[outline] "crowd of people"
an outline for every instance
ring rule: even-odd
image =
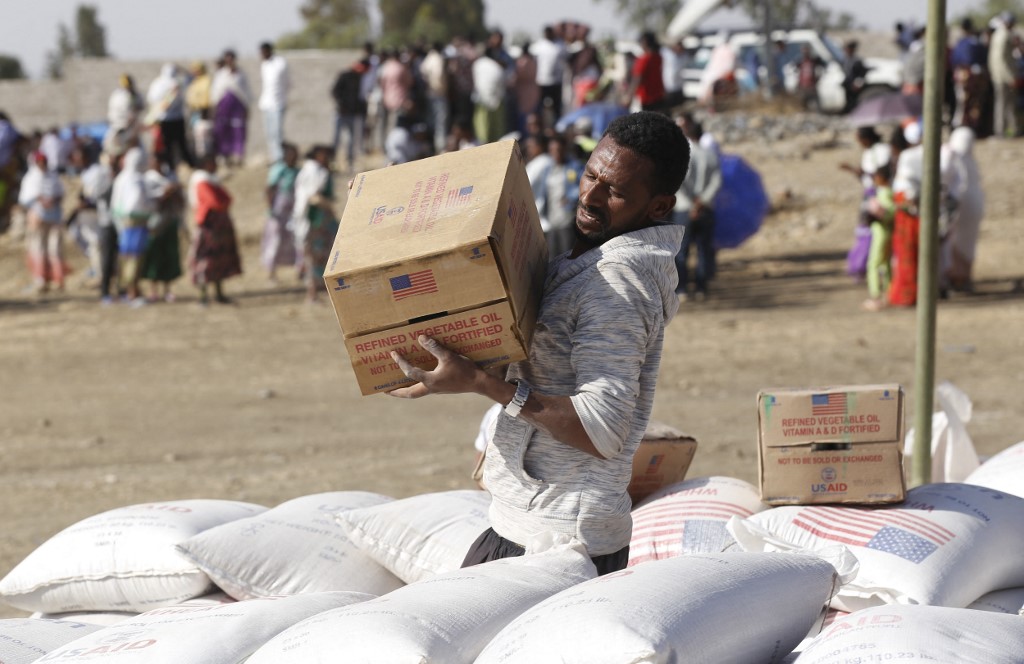
[[[887,306],[915,306],[918,296],[918,266],[921,222],[920,210],[924,171],[924,149],[922,143],[922,121],[910,119],[894,130],[887,143],[873,127],[859,127],[855,137],[863,149],[860,164],[841,163],[840,167],[859,178],[863,193],[853,245],[847,256],[847,270],[850,275],[866,281],[869,296],[862,305],[866,310],[876,311]],[[940,154],[940,186],[938,220],[938,279],[939,297],[946,298],[953,292],[973,292],[973,267],[984,209],[985,197],[978,164],[974,156],[975,132],[965,124],[952,128]]]
[[[29,266],[37,292],[63,287],[68,271],[63,238],[68,232],[85,254],[104,303],[121,298],[135,306],[174,298],[172,283],[187,273],[204,300],[227,301],[221,283],[242,271],[230,213],[231,197],[216,175],[218,168],[236,169],[245,160],[252,106],[262,117],[269,166],[266,188],[267,215],[259,260],[269,279],[277,283],[282,269],[295,269],[310,301],[316,301],[337,221],[334,174],[382,163],[401,163],[508,137],[519,140],[551,253],[560,254],[574,243],[574,218],[583,166],[610,121],[631,111],[650,110],[673,116],[693,146],[691,172],[678,193],[672,220],[688,228],[677,258],[680,297],[704,300],[715,272],[715,199],[723,184],[717,142],[684,107],[683,71],[692,55],[680,42],[661,44],[653,33],[642,33],[635,51],[591,42],[587,25],[564,22],[544,27],[536,40],[509,48],[500,29],[491,31],[481,44],[457,37],[448,42],[380,50],[370,43],[337,76],[329,93],[335,109],[334,125],[324,130],[331,140],[301,150],[285,137],[285,118],[292,87],[288,61],[263,42],[257,95],[232,50],[225,50],[212,68],[198,61],[185,68],[169,62],[142,92],[130,75],[123,75],[108,100],[107,129],[101,139],[56,129],[20,136],[7,117],[0,121],[0,198],[24,211]],[[849,270],[869,283],[868,308],[915,301],[885,294],[903,288],[901,274],[915,263],[901,247],[898,219],[916,208],[916,193],[898,173],[901,144],[914,130],[894,132],[892,147],[871,130],[857,133],[866,155],[859,166],[846,166],[860,177],[865,195]],[[949,110],[953,128],[968,128],[976,138],[1017,134],[1014,88],[1003,79],[1022,54],[1012,15],[1003,13],[983,32],[966,20],[949,56],[955,103]],[[945,209],[952,210],[945,249],[943,290],[969,290],[977,222],[971,221],[980,183],[963,174],[971,159],[960,143],[950,140]],[[921,94],[924,27],[902,26],[906,94]],[[805,47],[795,65],[799,74],[798,94],[808,106],[822,65]],[[856,101],[865,69],[854,42],[847,42],[845,63],[848,106]],[[78,201],[63,201],[68,177],[80,178]],[[907,151],[905,173],[919,156],[912,144]],[[781,68],[786,45],[779,43],[774,65]],[[180,249],[180,237],[187,237],[187,253]]]
[[[1024,40],[1016,28],[1016,17],[1012,12],[1004,11],[993,17],[984,28],[979,28],[970,17],[960,21],[958,33],[946,54],[946,112],[954,127],[965,126],[971,129],[977,138],[1015,138],[1022,134],[1018,117],[1024,108]],[[897,42],[903,53],[903,94],[920,96],[924,91],[926,26],[902,23],[897,25]]]

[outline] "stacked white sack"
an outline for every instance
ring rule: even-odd
[[[963,664],[1020,664],[1024,655],[1024,626],[1020,617],[965,609],[928,606],[880,606],[855,612],[839,620],[808,645],[796,660],[795,664],[846,664],[852,662],[923,661]]]
[[[478,657],[476,664],[558,662],[565,664],[634,664],[676,662],[727,664],[779,663],[804,637],[839,584],[837,570],[819,557],[796,555],[725,553],[692,555],[645,563],[565,590],[523,614],[497,635]]]
[[[86,623],[90,625],[111,626],[138,615],[138,612],[83,612],[51,613],[35,612],[29,618],[48,620],[61,620]],[[219,604],[231,603],[236,601],[221,591],[217,591],[209,594],[183,601],[172,606],[205,606]]]
[[[246,664],[324,664],[336,662],[432,662],[448,664],[471,664],[490,640],[514,618],[551,595],[595,577],[596,571],[581,544],[554,544],[546,551],[517,558],[504,559],[446,573],[396,590],[386,596],[358,605],[326,612],[308,619],[287,630],[258,650]]]
[[[339,512],[334,517],[361,550],[406,583],[413,583],[459,568],[474,541],[489,527],[487,512],[491,497],[484,491],[460,490],[418,495],[369,507]]]
[[[967,483],[995,489],[1024,498],[1024,440],[1002,451],[989,459],[963,480]]]
[[[769,508],[761,502],[757,488],[745,481],[729,477],[714,476],[691,479],[662,488],[635,506],[632,512],[633,525],[628,566],[650,561],[697,553],[719,553],[735,541],[726,529],[726,524],[732,516],[746,517]]]
[[[70,642],[100,629],[101,627],[80,622],[22,618],[0,620],[0,664],[29,664]]]
[[[365,553],[350,539],[335,518],[335,514],[351,509],[363,508],[390,502],[391,498],[373,493],[352,491],[316,494],[293,499],[256,516],[231,522],[205,531],[179,544],[177,550],[207,574],[217,586],[238,600],[323,591],[353,591],[381,595],[402,586],[403,582]]]
[[[104,628],[69,643],[36,661],[82,662],[115,661],[120,664],[240,664],[262,645],[285,629],[311,616],[340,607],[372,599],[372,595],[350,592],[325,592],[274,598],[257,599],[218,605],[170,607],[152,610],[114,626]]]
[[[209,528],[262,512],[267,508],[254,504],[222,500],[184,500],[137,505],[115,509],[84,519],[55,535],[31,553],[0,582],[0,598],[18,609],[51,613],[90,611],[142,612],[157,607],[172,605],[205,594],[211,586],[209,576],[175,550],[175,545]]]
[[[1005,493],[968,484],[928,484],[910,490],[904,504],[876,508],[827,506],[783,506],[740,520],[730,520],[729,528],[742,548],[748,551],[818,550],[838,544],[847,546],[860,562],[858,578],[843,587],[831,604],[836,609],[852,611],[882,604],[922,604],[962,608],[992,590],[1024,585],[1024,560],[1018,553],[1024,549],[1024,499]]]
[[[989,592],[966,607],[971,609],[1016,615],[1024,615],[1024,587],[1018,587]]]

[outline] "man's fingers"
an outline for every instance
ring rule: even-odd
[[[430,394],[429,390],[421,383],[416,383],[416,384],[408,387],[400,388],[387,392],[388,396],[399,398],[414,399],[422,397]]]
[[[441,344],[433,338],[424,335],[420,335],[417,340],[420,346],[433,355],[439,362],[448,358],[452,355],[452,351]]]
[[[406,376],[421,383],[426,372],[410,363],[400,354],[392,350],[391,355],[392,359],[398,364],[400,368]]]

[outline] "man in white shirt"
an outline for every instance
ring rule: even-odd
[[[290,85],[287,62],[280,56],[275,54],[271,43],[265,42],[260,45],[261,58],[261,80],[262,86],[258,106],[263,113],[268,155],[271,163],[278,161],[283,158],[282,144],[284,139],[283,132],[284,118],[287,106],[287,98]]]
[[[564,65],[567,56],[564,43],[558,38],[552,26],[545,26],[542,38],[530,46],[530,52],[536,60],[537,66],[536,82],[541,90],[541,97],[542,113],[546,113],[545,107],[550,106],[552,115],[549,126],[553,125],[562,115],[562,89]]]

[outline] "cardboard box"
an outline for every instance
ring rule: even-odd
[[[842,386],[813,389],[763,389],[758,395],[759,441],[759,472],[761,499],[768,504],[891,503],[904,501],[906,490],[902,458],[904,395],[901,385]]]
[[[634,456],[632,478],[627,490],[634,505],[663,487],[683,481],[695,454],[697,443],[695,439],[667,425],[652,421],[648,426],[644,436]]]
[[[388,354],[396,349],[418,366],[432,369],[435,360],[416,343],[416,334],[425,333],[482,365],[499,365],[526,358],[541,295],[547,264],[547,251],[533,196],[516,142],[508,140],[361,174],[354,181],[324,277],[362,394],[371,394],[411,384]]]

